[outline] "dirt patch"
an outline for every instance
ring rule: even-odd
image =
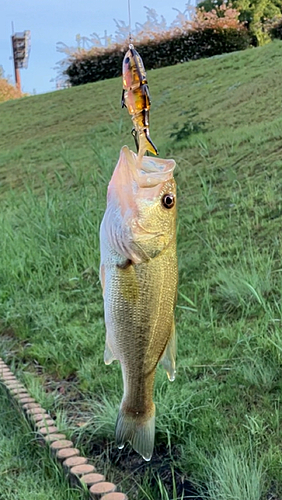
[[[151,492],[155,493],[155,500],[161,499],[161,494],[158,483],[161,482],[168,495],[168,498],[182,498],[188,498],[196,500],[203,500],[186,474],[176,467],[173,466],[173,459],[178,459],[179,453],[176,446],[169,450],[165,445],[161,444],[156,446],[153,456],[150,462],[145,461],[128,445],[120,451],[115,444],[104,441],[92,445],[88,443],[88,455],[98,460],[99,468],[108,467],[110,466],[114,481],[118,482],[122,481],[124,477],[130,478],[131,488],[130,495],[134,498],[140,498],[140,490],[139,485],[144,485],[144,478]]]

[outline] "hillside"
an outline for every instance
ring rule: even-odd
[[[123,143],[135,147],[130,133],[132,125],[126,110],[120,109],[121,79],[116,79],[0,104],[0,193],[1,209],[0,316],[2,323],[0,355],[15,367],[34,392],[40,382],[53,394],[53,408],[66,410],[74,431],[88,453],[99,454],[98,462],[131,491],[130,498],[166,500],[164,487],[171,491],[168,473],[173,468],[180,498],[183,478],[184,489],[190,480],[213,500],[232,498],[253,500],[280,499],[282,494],[281,449],[282,443],[281,418],[282,352],[281,320],[282,316],[281,236],[282,198],[282,118],[281,111],[282,43],[277,41],[263,47],[147,72],[151,95],[150,134],[162,157],[174,157],[177,163],[178,209],[179,296],[177,310],[178,351],[177,378],[173,384],[167,383],[164,370],[158,369],[155,398],[157,408],[156,431],[156,455],[151,465],[143,465],[134,454],[117,455],[112,444],[116,414],[123,390],[119,365],[107,366],[103,364],[104,337],[103,308],[98,276],[99,260],[99,226],[105,206],[107,184]],[[147,477],[142,490],[128,485],[126,476],[132,473],[137,486],[141,481],[136,469]]]

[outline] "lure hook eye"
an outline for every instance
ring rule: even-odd
[[[162,203],[165,208],[170,209],[175,205],[175,196],[171,193],[166,193],[162,198]]]

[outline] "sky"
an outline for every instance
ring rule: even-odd
[[[114,35],[116,28],[114,19],[128,23],[128,0],[0,0],[0,64],[3,68],[6,76],[14,83],[14,71],[12,57],[11,35],[13,22],[15,32],[31,31],[31,50],[27,69],[20,69],[22,90],[30,94],[50,92],[56,89],[55,79],[58,73],[55,67],[57,62],[64,58],[65,54],[57,51],[56,46],[57,42],[62,42],[69,46],[76,46],[76,35],[87,36],[95,32],[102,37],[105,31],[109,34]],[[158,14],[163,15],[169,25],[175,18],[177,13],[173,8],[179,9],[182,13],[186,6],[187,0],[130,0],[132,27],[137,22],[144,23],[146,19],[146,10],[144,6],[155,9]]]

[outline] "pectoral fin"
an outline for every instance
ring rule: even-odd
[[[173,323],[172,336],[166,347],[166,348],[160,362],[166,370],[168,378],[171,382],[175,380],[176,370],[176,338],[175,325],[173,321]]]
[[[112,350],[109,345],[107,341],[106,341],[104,353],[104,363],[107,365],[111,364],[116,358],[113,353]]]

